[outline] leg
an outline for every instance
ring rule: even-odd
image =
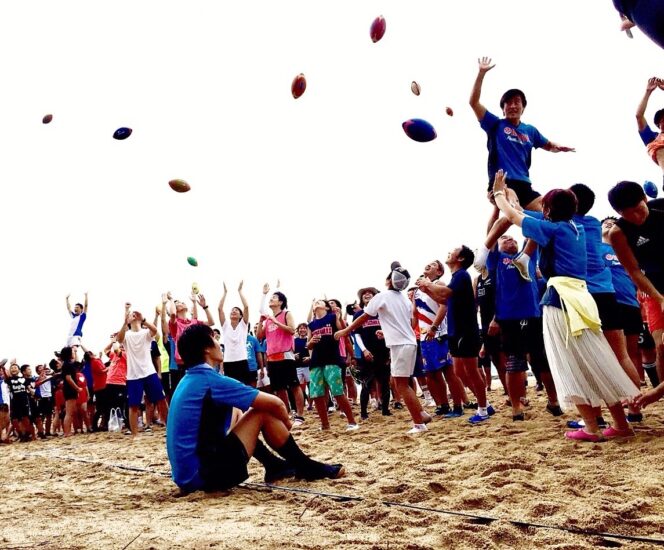
[[[477,356],[469,358],[467,357],[461,359],[464,371],[477,400],[479,408],[483,408],[486,409],[487,405],[486,387],[480,375]]]
[[[64,433],[65,436],[70,436],[72,429],[73,418],[76,411],[76,399],[68,399],[65,403]]]
[[[327,409],[327,396],[325,395],[321,397],[317,397],[313,398],[314,404],[321,423],[321,427],[324,431],[330,429],[329,420]]]
[[[129,423],[132,436],[136,436],[138,433],[138,419],[140,406],[129,406]]]
[[[645,375],[642,362],[641,355],[638,344],[639,336],[638,334],[625,334],[627,352],[639,375],[640,383],[641,385],[645,383]]]
[[[435,402],[438,407],[448,404],[447,393],[447,386],[443,377],[442,370],[426,373],[427,381],[430,393]]]
[[[409,377],[393,377],[393,380],[397,388],[401,395],[414,423],[417,424],[423,424],[426,418],[423,414],[423,410],[421,404],[412,388],[409,385]]]
[[[627,351],[626,339],[622,330],[605,330],[603,333],[617,358],[622,368],[638,389],[640,386],[640,378],[638,372],[631,359]],[[639,408],[631,404],[628,409],[630,414],[640,414]]]
[[[658,377],[659,381],[664,381],[664,344],[663,339],[664,333],[664,329],[653,330],[652,334],[656,347],[656,370]]]
[[[159,401],[156,406],[159,414],[160,419],[161,419],[165,426],[167,423],[168,411],[169,409],[167,400],[164,398]]]
[[[455,407],[463,405],[467,400],[464,387],[461,380],[457,375],[454,365],[450,365],[444,369],[443,373],[445,377],[452,396],[453,403]]]

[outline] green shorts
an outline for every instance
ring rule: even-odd
[[[310,367],[310,373],[309,394],[311,398],[317,398],[326,396],[325,385],[329,387],[332,396],[336,396],[343,395],[344,389],[341,373],[341,368],[337,365],[327,365],[323,367]]]

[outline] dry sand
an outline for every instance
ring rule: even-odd
[[[0,447],[1,486],[4,514],[0,536],[0,548],[68,549],[73,548],[155,549],[168,548],[355,548],[359,549],[512,548],[593,548],[597,547],[652,548],[651,544],[575,534],[557,530],[514,526],[505,519],[664,539],[664,402],[651,405],[635,439],[594,444],[575,443],[563,440],[564,422],[571,414],[557,420],[543,411],[544,399],[533,395],[526,422],[513,424],[508,407],[501,405],[490,423],[471,427],[465,419],[434,421],[429,432],[416,437],[404,435],[408,425],[404,411],[386,419],[374,412],[357,433],[345,434],[343,420],[335,415],[330,432],[320,432],[313,412],[296,436],[302,447],[319,459],[343,461],[348,473],[344,479],[311,483],[287,479],[282,486],[364,497],[363,501],[339,501],[327,497],[256,488],[238,488],[228,493],[179,495],[168,474],[163,430],[139,436],[134,442],[120,434],[95,434]],[[501,520],[484,525],[459,516],[387,506],[381,500],[495,517]],[[261,468],[252,460],[250,482],[262,483]],[[149,469],[154,473],[112,469],[111,464]],[[504,398],[494,390],[493,401],[503,404]],[[94,463],[75,462],[67,458],[85,459]]]

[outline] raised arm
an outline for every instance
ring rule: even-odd
[[[69,314],[71,315],[72,313],[72,311],[70,303],[70,295],[67,295],[66,298],[66,306]]]
[[[83,312],[87,314],[88,308],[88,293],[87,290],[84,294],[84,305]]]
[[[511,205],[506,196],[506,184],[505,182],[507,175],[503,170],[499,170],[496,174],[493,187],[493,194],[496,206],[502,211],[506,218],[508,218],[510,222],[521,227],[525,214]]]
[[[636,115],[636,119],[639,132],[642,132],[648,125],[645,118],[645,114],[650,96],[654,90],[658,87],[659,80],[657,77],[653,77],[648,80],[645,92],[637,107]]]
[[[161,311],[161,320],[162,338],[162,342],[165,347],[166,345],[170,331],[168,323],[169,319],[168,308],[169,302],[168,297],[166,293],[164,293],[161,298],[162,302]]]
[[[422,277],[416,281],[415,285],[438,303],[442,303],[448,299],[452,295],[453,291],[449,287],[445,286],[437,285],[425,277]]]
[[[203,294],[199,294],[197,298],[198,298],[198,303],[200,304],[206,315],[206,321],[201,323],[209,325],[210,326],[214,326],[215,322],[209,310],[209,306],[207,305],[206,300]]]
[[[130,322],[131,313],[130,311],[131,305],[128,301],[125,305],[125,314],[124,321],[120,330],[117,334],[116,339],[117,337],[117,342],[122,343],[124,342],[127,327]]]
[[[227,295],[227,288],[225,282],[223,284],[223,293],[219,302],[218,307],[218,313],[222,328],[225,323],[225,319],[224,306]]]
[[[486,73],[496,65],[492,63],[491,58],[487,57],[478,58],[478,73],[471,92],[469,103],[479,121],[482,121],[486,113],[487,109],[480,103],[480,99],[483,81]]]
[[[238,291],[243,308],[243,318],[247,325],[249,324],[249,307],[246,298],[243,293],[243,280],[239,282]]]

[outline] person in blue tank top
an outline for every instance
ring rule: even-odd
[[[537,219],[514,207],[506,197],[505,172],[497,171],[493,188],[496,205],[511,222],[521,227],[524,237],[534,240],[540,248],[540,265],[543,275],[548,278],[547,289],[542,299],[544,338],[546,353],[560,401],[563,406],[575,406],[586,423],[583,428],[565,433],[565,437],[577,441],[599,442],[606,438],[629,437],[635,435],[626,420],[622,405],[622,399],[632,399],[639,395],[638,389],[623,370],[602,332],[597,307],[586,287],[587,265],[586,238],[584,228],[572,221],[577,209],[577,198],[571,190],[555,189],[543,196],[543,219]],[[595,410],[602,402],[606,403],[614,422],[613,426],[600,431]]]

